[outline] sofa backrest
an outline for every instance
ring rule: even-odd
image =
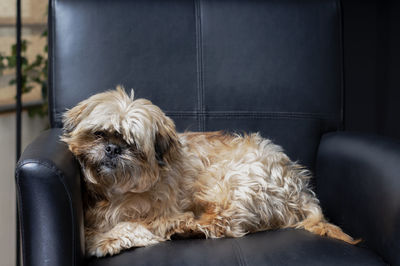
[[[340,6],[337,0],[308,0],[304,1],[288,0],[195,0],[191,1],[177,0],[51,0],[49,16],[49,98],[51,122],[53,127],[62,127],[61,116],[64,111],[93,94],[113,88],[118,84],[123,84],[127,90],[134,88],[136,97],[148,98],[161,107],[175,122],[178,130],[207,131],[219,130],[257,132],[283,146],[291,158],[312,168],[320,137],[324,132],[336,130],[342,126],[343,92],[343,73]]]

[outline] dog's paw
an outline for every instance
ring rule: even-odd
[[[138,226],[126,223],[119,226],[113,229],[113,231],[106,234],[100,234],[93,238],[89,239],[86,244],[87,248],[86,253],[89,256],[103,257],[107,255],[114,255],[120,253],[122,250],[127,249],[134,247],[140,247],[153,245],[166,240],[153,234],[145,228],[141,226]]]
[[[90,256],[103,257],[107,255],[114,255],[120,253],[123,248],[122,241],[119,239],[103,239],[92,245],[88,246],[87,245],[87,249],[86,253]],[[124,243],[128,245],[129,242]]]

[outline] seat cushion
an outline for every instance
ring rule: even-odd
[[[241,238],[204,239],[176,240],[170,241],[149,247],[130,249],[116,256],[89,260],[89,266],[106,266],[117,265],[121,266],[136,265],[245,265],[358,265],[385,265],[381,258],[376,255],[370,250],[350,245],[341,241],[318,236],[303,230],[286,229],[282,230],[254,233]]]

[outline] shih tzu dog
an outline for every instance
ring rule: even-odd
[[[258,134],[237,135],[214,132],[196,133],[192,132],[176,133],[173,121],[148,100],[128,96],[122,87],[115,90],[94,95],[66,112],[63,119],[64,133],[61,139],[65,142],[81,164],[86,187],[85,226],[86,248],[87,255],[100,257],[119,253],[123,249],[151,245],[168,240],[175,234],[190,235],[201,234],[208,238],[239,237],[251,232],[282,228],[300,228],[319,235],[339,239],[352,244],[359,242],[325,220],[317,198],[309,186],[310,173],[297,163],[291,161],[281,148]]]

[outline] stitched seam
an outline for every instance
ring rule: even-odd
[[[269,112],[247,111],[203,111],[205,112],[197,111],[165,111],[165,114],[169,116],[180,117],[202,116],[205,117],[234,117],[232,116],[241,117],[263,117],[268,118],[266,117],[277,118],[292,118],[307,119],[338,120],[337,116],[333,114],[313,113],[301,113],[279,112]],[[62,127],[62,122],[56,122],[54,126],[57,127]],[[61,115],[57,116],[61,118]]]
[[[201,111],[204,112],[205,112],[205,87],[204,82],[205,84],[204,77],[204,64],[203,51],[204,53],[203,46],[203,38],[202,15],[201,4],[201,0],[198,0],[199,6],[199,13],[200,33],[200,52],[201,66],[200,64],[201,70],[201,77],[200,75],[201,83],[201,98],[202,96],[201,102],[202,100]],[[202,131],[205,131],[205,120],[206,122],[204,115],[202,117]]]
[[[295,112],[279,112],[257,111],[246,111],[237,110],[233,111],[206,111],[201,113],[208,114],[217,114],[215,115],[221,114],[226,115],[224,114],[237,115],[249,115],[253,114],[272,115],[278,115],[291,116],[296,115],[294,116],[315,117],[336,117],[336,114],[322,113],[317,113]],[[195,115],[202,112],[194,111],[165,111],[166,114],[172,114],[170,115],[179,114],[188,114]]]
[[[55,45],[56,47],[55,40],[55,16],[56,4],[56,0],[52,0],[52,6],[51,19],[52,23],[51,28],[51,33],[52,45],[51,50],[52,56],[51,60],[52,64],[51,69],[52,70],[51,77],[52,82],[51,87],[52,93],[51,91],[52,101],[52,108],[54,116],[52,120],[53,120],[53,123],[59,123],[56,116],[55,115],[57,114],[56,107],[56,98],[54,90],[55,82],[55,70],[54,72],[55,64]]]
[[[76,265],[75,246],[75,226],[74,222],[75,220],[72,203],[72,198],[66,185],[64,179],[64,175],[61,170],[60,170],[55,166],[48,162],[46,162],[35,160],[27,160],[27,161],[19,165],[16,171],[17,173],[17,180],[19,180],[19,174],[22,167],[28,164],[35,163],[44,167],[55,173],[55,174],[58,178],[58,179],[62,184],[68,198],[71,216],[72,234],[72,265]]]
[[[200,99],[200,94],[199,89],[200,91],[199,73],[199,51],[198,53],[199,47],[198,39],[199,41],[198,31],[199,33],[198,24],[198,11],[197,2],[198,1],[194,0],[195,17],[195,21],[196,39],[196,70],[197,76],[196,80],[197,90],[197,107],[198,111],[201,107]],[[201,131],[199,116],[198,117],[196,112],[196,114],[198,122],[198,130]]]
[[[332,114],[295,113],[273,112],[258,112],[236,111],[231,112],[227,111],[219,111],[217,112],[203,112],[202,115],[206,117],[215,118],[233,118],[237,117],[238,118],[242,117],[269,118],[290,118],[309,119],[332,120],[338,120],[337,116]],[[196,116],[201,112],[182,112],[168,111],[165,113],[169,116],[180,117],[185,117]]]
[[[202,44],[201,21],[201,11],[200,0],[194,0],[195,14],[196,37],[196,56],[197,62],[196,66],[197,74],[197,94],[198,100],[197,98],[198,110],[197,114],[198,122],[198,127],[199,131],[204,131],[204,117],[201,113],[204,111],[203,94],[203,79]]]
[[[340,124],[341,130],[344,130],[345,124],[345,70],[344,59],[345,53],[344,48],[343,27],[342,2],[341,4],[340,0],[336,0],[335,2],[337,11],[338,23],[338,28],[340,56],[340,87],[341,85],[340,91],[341,95],[340,100]]]
[[[265,116],[207,116],[207,118],[212,119],[230,119],[228,120],[237,119],[266,119],[275,120],[279,119],[302,120],[316,120],[333,121],[337,121],[339,120],[331,119],[316,118],[308,117],[283,117]],[[196,117],[198,116],[192,115],[173,115],[170,117],[181,118]]]
[[[238,255],[237,257],[239,261],[239,264],[245,266],[247,266],[248,265],[246,261],[241,248],[237,240],[235,239],[233,239],[233,246],[236,251],[237,251],[237,255]]]
[[[320,117],[307,117],[301,116],[275,115],[259,115],[253,114],[255,115],[211,115],[207,116],[208,118],[215,119],[246,119],[250,118],[261,119],[300,119],[319,120],[333,120],[337,121],[337,119],[331,118],[333,119],[329,119]]]

